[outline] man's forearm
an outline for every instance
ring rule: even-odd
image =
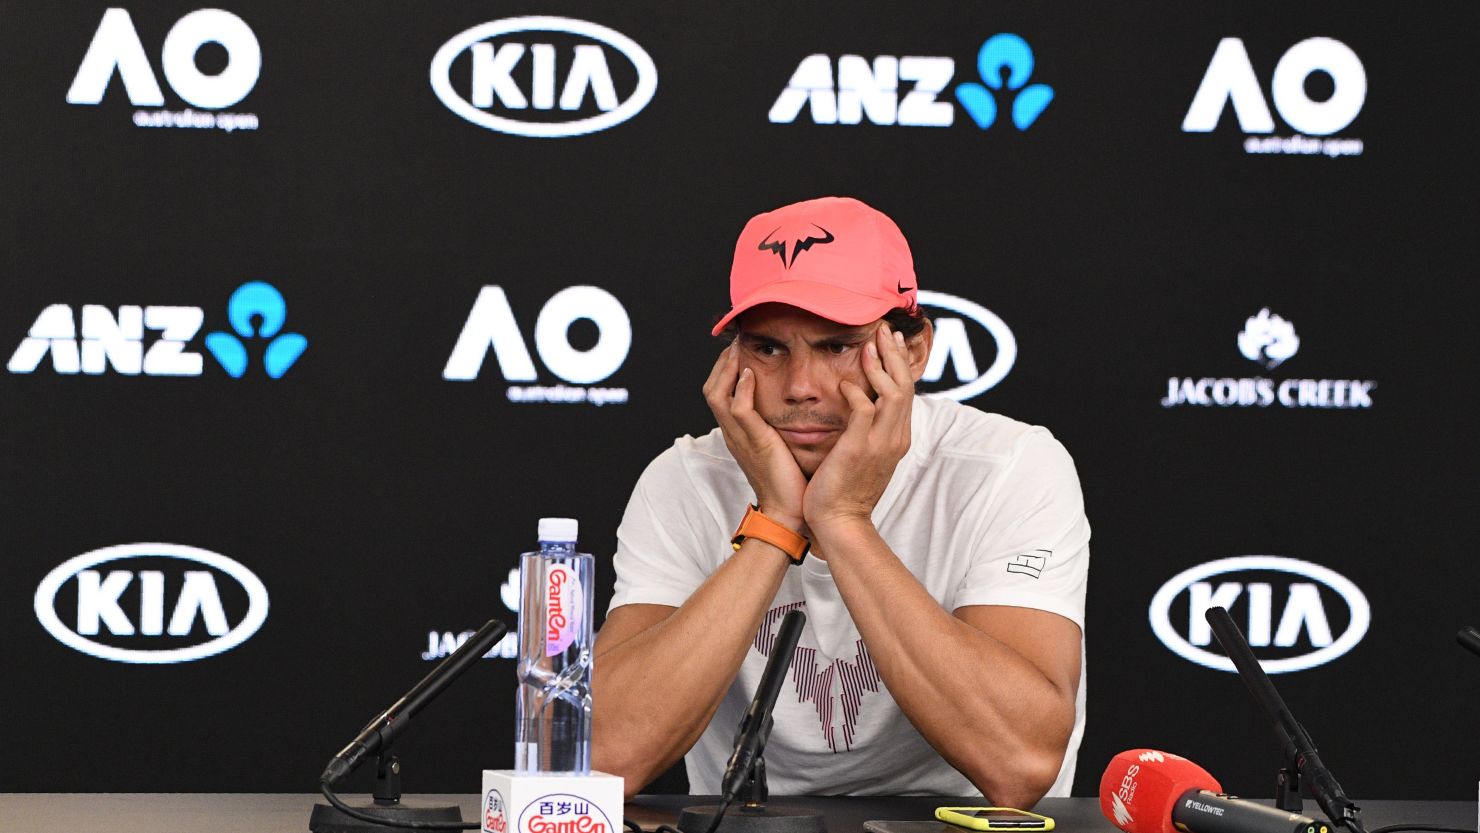
[[[812,528],[819,550],[827,554],[832,576],[879,672],[897,703],[930,744],[997,804],[1031,807],[1052,784],[1075,719],[1075,687],[1057,684],[1015,650],[945,611],[895,556],[870,522],[863,520]]]
[[[678,610],[637,633],[609,637],[606,627],[597,639],[593,701],[593,766],[598,770],[620,774],[627,778],[630,795],[680,758],[700,737],[733,681],[790,563],[784,553],[763,541],[749,538]]]

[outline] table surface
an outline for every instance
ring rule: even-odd
[[[0,832],[9,833],[307,833],[310,809],[322,797],[312,794],[7,793],[0,795]],[[772,797],[771,808],[809,809],[823,814],[829,833],[861,833],[864,820],[930,820],[935,807],[975,802],[935,797]],[[1398,823],[1427,824],[1476,830],[1477,804],[1467,801],[1362,801],[1362,815],[1369,830]],[[1044,798],[1035,809],[1056,819],[1056,833],[1118,833],[1100,813],[1094,798]],[[639,796],[626,806],[626,816],[649,830],[659,823],[675,823],[680,810],[687,806],[715,803],[711,796]],[[479,799],[476,795],[408,795],[406,804],[454,804],[461,808],[464,819],[477,820]],[[367,803],[368,795],[344,796],[351,805]],[[1319,809],[1307,801],[1306,814],[1319,817]]]

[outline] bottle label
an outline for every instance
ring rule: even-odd
[[[584,607],[583,591],[576,571],[562,564],[550,564],[546,572],[545,595],[547,656],[555,656],[564,652],[577,638],[580,632]]]

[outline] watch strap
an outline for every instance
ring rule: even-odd
[[[732,545],[737,551],[745,538],[755,538],[770,544],[785,552],[793,566],[801,564],[810,548],[810,543],[808,539],[763,514],[756,505],[749,505],[732,539]]]

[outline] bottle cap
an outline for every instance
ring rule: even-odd
[[[577,541],[578,523],[577,519],[548,517],[539,519],[538,528],[538,540],[553,542],[573,542]]]

